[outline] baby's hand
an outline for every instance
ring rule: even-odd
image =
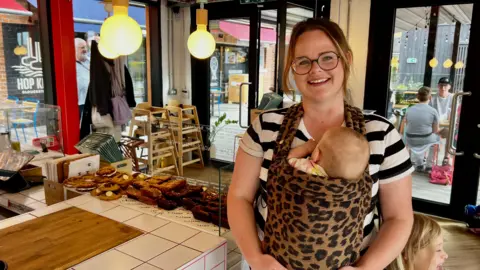
[[[295,148],[291,149],[290,153],[289,151],[288,159],[295,158],[304,158],[311,154],[314,150],[316,148],[317,142],[311,139],[302,145]]]

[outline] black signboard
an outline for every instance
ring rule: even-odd
[[[8,23],[2,23],[3,37],[3,51],[5,58],[5,71],[7,83],[8,96],[16,97],[21,100],[28,98],[38,99],[42,103],[44,99],[44,91],[43,74],[41,52],[40,48],[39,29],[37,25],[14,24]]]

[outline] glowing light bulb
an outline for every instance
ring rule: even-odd
[[[448,59],[444,61],[443,66],[445,68],[450,68],[453,64],[452,60],[450,59]]]
[[[458,61],[454,66],[455,69],[460,69],[464,67],[464,63],[462,61]]]
[[[116,53],[120,55],[129,55],[133,53],[138,50],[142,43],[143,39],[142,31],[138,23],[133,19],[127,15],[121,14],[115,14],[108,18],[103,24],[100,31],[100,35],[104,43],[105,47],[109,48],[111,51]]]
[[[192,56],[199,59],[203,59],[207,58],[211,56],[215,50],[216,45],[214,37],[207,31],[208,15],[208,11],[201,6],[201,8],[196,10],[196,18],[197,30],[192,33],[189,37],[187,43],[188,49]]]
[[[214,37],[206,30],[206,25],[197,25],[197,30],[190,35],[188,39],[187,46],[190,53],[196,58],[200,59],[204,59],[210,57],[213,53],[215,49],[216,45]]]
[[[111,50],[111,49],[107,47],[103,41],[103,39],[102,38],[98,45],[98,49],[101,55],[105,57],[106,58],[110,59],[114,59],[118,57],[119,57],[119,55]]]
[[[430,60],[429,63],[430,67],[435,68],[438,64],[438,60],[435,58],[434,58]]]

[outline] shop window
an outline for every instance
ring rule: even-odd
[[[304,8],[293,5],[289,5],[287,8],[286,22],[285,49],[285,59],[287,59],[288,52],[289,48],[291,33],[293,28],[296,24],[309,18],[313,18],[314,14],[313,10]],[[297,103],[301,101],[301,95],[298,89],[288,89],[291,91],[287,94],[286,92],[284,95],[284,106],[292,103]],[[285,66],[290,64],[285,61]],[[283,69],[279,71],[279,72],[283,72]]]
[[[37,1],[17,0],[1,0],[0,3],[0,94],[0,100],[8,98],[22,100],[26,98],[36,100],[40,102],[44,102],[44,87],[40,37],[39,20],[37,6]]]
[[[146,17],[146,5],[130,1],[129,16],[138,22],[142,30],[144,38],[141,47],[135,53],[128,55],[126,63],[133,81],[134,93],[136,102],[140,103],[148,101],[147,62],[147,55],[146,48],[147,40]],[[74,25],[75,37],[83,40],[87,44],[86,49],[87,53],[86,58],[89,60],[91,43],[92,40],[99,40],[100,29],[103,22],[109,15],[105,9],[103,3],[95,0],[73,0]],[[77,73],[77,78],[82,75]],[[89,62],[85,62],[87,68]]]

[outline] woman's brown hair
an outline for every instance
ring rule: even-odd
[[[429,217],[421,214],[414,214],[414,222],[411,234],[406,245],[401,254],[387,269],[390,270],[414,270],[414,263],[415,255],[421,250],[435,244],[435,240],[441,235],[441,227],[436,221]]]
[[[305,32],[317,30],[323,31],[330,38],[337,50],[344,70],[344,74],[343,89],[345,98],[348,99],[347,88],[347,83],[350,75],[351,63],[349,62],[353,60],[353,54],[345,36],[338,24],[326,19],[308,19],[295,25],[292,31],[283,77],[282,85],[283,83],[284,92],[288,92],[292,87],[289,82],[289,74],[295,54],[295,47],[300,36]]]

